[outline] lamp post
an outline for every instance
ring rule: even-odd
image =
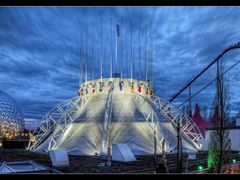
[[[156,174],[157,168],[157,163],[156,160],[157,162],[156,153],[156,131],[154,128],[154,174]]]
[[[180,127],[181,129],[180,124],[180,122],[178,122],[177,127],[177,173],[181,173],[182,171],[182,140],[180,134]]]

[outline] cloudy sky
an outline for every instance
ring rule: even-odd
[[[145,80],[146,38],[148,36],[148,52],[149,62],[153,62],[152,71],[153,82],[158,96],[168,99],[189,80],[215,58],[223,49],[240,40],[240,7],[0,7],[0,89],[6,92],[16,99],[26,118],[40,119],[53,107],[64,100],[75,96],[79,85],[80,69],[80,49],[85,47],[87,36],[89,67],[91,69],[92,49],[94,49],[94,78],[100,78],[100,64],[99,57],[103,57],[103,71],[104,77],[110,77],[109,71],[111,55],[111,23],[112,25],[112,42],[113,56],[115,57],[116,24],[120,24],[120,43],[123,47],[122,55],[123,71],[124,77],[130,76],[131,44],[131,23],[132,25],[132,44],[135,73],[134,77],[139,78],[139,32],[140,34],[140,50],[141,78]],[[232,111],[235,112],[239,110],[240,90],[240,78],[239,74],[240,64],[227,73]],[[211,106],[214,93],[214,83],[193,99],[193,103]],[[191,86],[193,94],[215,77],[215,66]],[[240,50],[233,50],[223,57],[225,70],[239,60]],[[187,95],[187,91],[173,102],[177,104],[183,102]],[[102,56],[100,50],[101,38],[101,23],[102,25]],[[88,79],[92,78],[92,74],[89,69]]]

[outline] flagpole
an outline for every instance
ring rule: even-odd
[[[87,43],[88,45],[87,33],[88,29],[87,27],[86,36],[86,75],[85,80],[87,83],[88,79],[88,50],[87,45],[88,47]]]
[[[132,20],[131,23],[131,84],[133,80],[132,81],[133,75],[133,55],[132,42]]]
[[[94,79],[94,23],[93,25],[93,29],[92,42],[92,82]]]
[[[118,61],[117,57],[118,51],[117,46],[118,48],[118,33],[117,35],[118,31],[116,34],[116,44],[115,48],[116,46],[116,52],[115,50],[116,53],[115,54],[116,58],[115,56],[116,62],[116,67],[115,71],[117,71],[114,73],[118,73]],[[118,24],[117,26],[117,32],[118,30]]]
[[[101,83],[103,79],[103,67],[102,54],[102,19],[101,22]]]
[[[139,32],[139,81],[141,78],[141,43],[140,45],[141,41],[141,35],[140,37],[141,29],[141,25],[140,23]]]
[[[113,56],[112,43],[112,17],[111,19],[111,69],[110,73],[111,71],[110,77],[111,75],[111,81],[112,81],[113,67]]]
[[[83,62],[82,57],[82,31],[80,34],[81,37],[80,38],[81,45],[80,48],[80,67],[79,80],[79,89],[81,86],[81,82],[82,74],[83,74],[81,70],[82,70],[82,60]]]
[[[120,67],[121,65],[120,69],[121,68],[120,72],[121,76],[121,82],[122,80],[122,52],[123,38],[123,30],[121,31],[122,35],[122,38],[120,39],[121,45],[121,60]],[[122,18],[121,20],[121,27],[122,25]]]
[[[148,27],[146,30],[146,48],[147,46],[146,55],[146,81],[148,81]]]

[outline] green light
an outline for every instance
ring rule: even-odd
[[[198,168],[199,171],[203,170],[203,166],[199,165]]]
[[[235,163],[236,161],[236,159],[233,159],[232,162]]]

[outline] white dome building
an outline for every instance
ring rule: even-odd
[[[54,108],[45,116],[36,130],[33,141],[29,145],[28,149],[40,152],[47,152],[54,149],[65,149],[69,154],[76,155],[87,155],[106,154],[109,147],[113,144],[127,144],[128,146],[135,155],[145,155],[154,153],[154,138],[156,139],[157,147],[157,153],[161,153],[162,149],[163,139],[165,142],[167,152],[176,152],[177,144],[177,124],[180,123],[181,127],[182,146],[184,151],[198,151],[203,147],[199,142],[203,137],[197,126],[191,118],[186,114],[169,102],[153,95],[153,90],[148,82],[131,79],[111,78],[104,78],[86,82],[82,84],[77,97],[68,100],[58,105]]]
[[[16,102],[12,97],[5,93],[1,91],[0,92],[0,135],[2,135],[6,133],[16,133],[20,132],[24,130],[24,120],[23,115],[20,108],[19,107]]]

